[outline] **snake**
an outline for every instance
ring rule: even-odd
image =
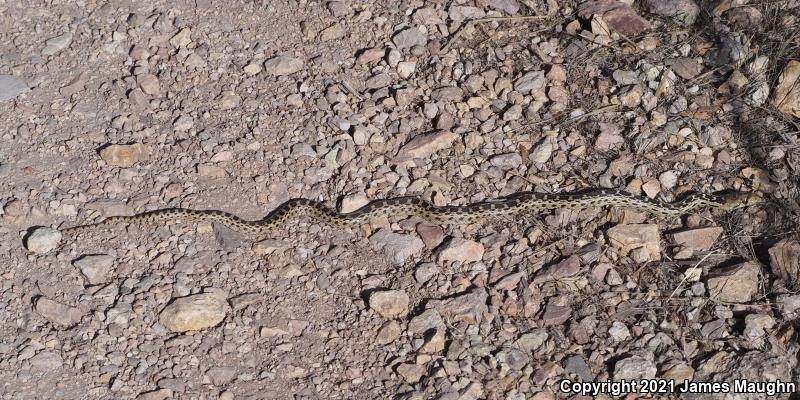
[[[288,226],[293,222],[305,218],[339,228],[354,228],[375,217],[413,216],[438,224],[472,224],[486,219],[536,213],[563,208],[601,207],[605,206],[628,207],[650,213],[663,218],[676,218],[702,207],[711,207],[729,211],[759,203],[762,199],[759,195],[749,192],[737,192],[718,194],[694,194],[674,202],[666,202],[617,190],[602,189],[572,194],[551,194],[532,192],[519,192],[500,199],[492,199],[465,205],[455,205],[437,206],[421,198],[413,196],[398,197],[373,201],[351,212],[340,213],[318,201],[301,198],[285,201],[261,220],[247,220],[228,212],[217,210],[199,210],[183,208],[165,208],[128,216],[112,216],[98,222],[60,229],[64,235],[74,235],[93,230],[110,227],[121,224],[151,224],[177,222],[208,222],[221,224],[233,230],[247,235],[262,236]]]

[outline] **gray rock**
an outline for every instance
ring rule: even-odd
[[[44,254],[56,248],[59,244],[62,238],[62,234],[58,231],[51,228],[42,227],[40,228],[36,228],[27,238],[25,242],[26,248],[30,251],[39,254]]]
[[[34,308],[37,313],[52,323],[61,327],[69,327],[79,323],[84,314],[80,309],[59,303],[43,297],[37,300]]]
[[[42,351],[30,358],[29,362],[33,371],[40,372],[50,372],[62,368],[63,364],[63,358],[58,354],[51,351]]]
[[[79,258],[73,261],[73,265],[79,269],[90,285],[95,285],[103,283],[107,281],[108,274],[111,269],[115,259],[114,257],[106,254],[100,254],[98,255],[87,255]]]
[[[651,379],[655,378],[657,369],[652,360],[638,355],[634,355],[629,357],[621,359],[615,363],[613,377],[615,381],[624,380],[647,379]]]
[[[300,71],[304,68],[304,63],[302,59],[285,56],[276,56],[264,62],[264,70],[268,75],[279,76],[290,75]]]
[[[383,317],[387,319],[391,319],[406,313],[408,311],[409,301],[408,295],[403,290],[385,290],[371,293],[369,299],[369,307],[375,311]]]
[[[394,35],[392,39],[393,43],[397,46],[398,49],[407,49],[417,45],[422,46],[427,45],[427,37],[424,33],[420,32],[417,28],[412,27],[401,31]]]
[[[527,365],[530,360],[529,356],[525,353],[513,347],[504,347],[494,355],[502,368],[515,371],[520,371]]]
[[[382,252],[392,259],[394,263],[399,264],[404,263],[406,259],[421,252],[425,246],[422,240],[415,236],[404,234],[393,233],[385,229],[381,229],[370,237],[369,241],[373,248]]]
[[[14,98],[20,94],[26,92],[28,88],[27,84],[23,81],[18,79],[11,75],[0,75],[0,102],[10,100]]]
[[[225,317],[229,308],[225,295],[222,291],[216,290],[189,296],[176,299],[166,307],[160,314],[159,322],[173,332],[181,332],[198,330],[214,326],[220,323]]]
[[[693,25],[700,11],[700,9],[696,3],[692,0],[645,0],[644,4],[648,11],[654,14],[672,18],[686,26]]]
[[[71,44],[73,36],[71,32],[66,33],[61,35],[47,40],[46,45],[42,52],[43,55],[53,55],[67,48]]]

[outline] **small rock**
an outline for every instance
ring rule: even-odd
[[[182,132],[187,131],[193,128],[194,123],[194,119],[190,116],[184,115],[180,115],[173,123],[173,129],[178,132]]]
[[[614,341],[619,342],[629,339],[631,337],[630,332],[628,328],[625,324],[618,321],[614,321],[608,331],[609,334]]]
[[[589,1],[581,3],[577,10],[579,18],[586,20],[591,20],[594,15],[601,16],[606,23],[615,30],[629,37],[636,36],[645,31],[651,28],[651,23],[637,14],[627,2],[601,0],[599,1]]]
[[[442,315],[455,321],[463,321],[469,324],[479,324],[483,319],[483,314],[488,312],[487,302],[488,294],[484,288],[474,288],[468,292],[457,295],[445,300],[433,300],[429,303]]]
[[[138,79],[138,83],[143,92],[149,95],[158,95],[161,91],[159,79],[155,75],[151,74],[148,74]]]
[[[67,48],[71,44],[73,37],[72,33],[68,32],[64,34],[50,39],[45,42],[46,45],[42,52],[43,55],[53,55]]]
[[[372,90],[382,88],[388,86],[392,81],[391,77],[388,74],[382,73],[373,76],[367,79],[364,83],[366,88]]]
[[[447,131],[441,131],[432,133],[417,135],[410,141],[403,145],[397,155],[403,157],[422,158],[427,157],[436,152],[445,148],[449,148],[452,144],[459,136],[453,132]]]
[[[416,228],[418,234],[421,238],[427,248],[431,249],[435,248],[441,244],[444,238],[444,232],[443,228],[437,225],[430,225],[426,223],[419,223]]]
[[[113,256],[105,254],[99,254],[97,255],[87,255],[74,260],[73,263],[82,273],[90,285],[95,285],[103,283],[107,281],[108,275],[115,259]]]
[[[427,36],[416,28],[412,27],[399,32],[393,36],[392,41],[398,49],[402,50],[410,48],[414,46],[425,46],[427,43]]]
[[[414,276],[418,283],[422,284],[427,282],[437,274],[438,274],[440,270],[438,266],[433,263],[424,263],[419,265],[415,271]]]
[[[228,110],[233,109],[237,107],[241,104],[241,97],[237,94],[231,91],[224,91],[218,99],[220,109],[224,110]]]
[[[534,283],[543,283],[558,280],[576,275],[581,272],[581,261],[579,256],[573,255],[557,263],[543,268],[537,272],[533,280]]]
[[[553,145],[551,141],[546,138],[539,143],[533,150],[530,154],[529,157],[530,160],[536,163],[543,163],[547,162],[550,158],[552,154],[553,150]]]
[[[692,380],[694,376],[694,369],[690,366],[681,362],[680,364],[675,365],[663,372],[660,377],[661,379],[672,380],[679,382],[682,382],[686,380]]]
[[[79,308],[68,306],[43,297],[37,299],[35,305],[35,311],[49,321],[56,325],[63,327],[70,327],[80,322],[84,314]]]
[[[396,70],[398,74],[401,78],[406,79],[410,77],[414,73],[416,69],[416,61],[402,61],[397,64]]]
[[[538,92],[543,91],[547,84],[547,80],[544,71],[538,70],[528,72],[523,75],[514,82],[514,90],[525,95]]]
[[[618,248],[623,255],[626,255],[637,249],[641,249],[638,254],[645,259],[636,261],[656,261],[660,259],[660,241],[658,225],[654,224],[629,224],[627,225],[618,225],[611,228],[607,231],[609,243],[614,247]]]
[[[436,101],[445,102],[451,102],[458,101],[462,100],[464,95],[463,90],[458,87],[452,86],[445,86],[434,90],[431,95],[431,98]]]
[[[199,175],[206,178],[215,179],[219,179],[226,178],[228,175],[225,169],[221,167],[215,165],[205,164],[201,164],[197,166],[197,171]]]
[[[545,342],[549,336],[546,329],[535,329],[531,331],[520,336],[514,343],[515,346],[524,351],[529,352],[533,352],[540,348]]]
[[[63,360],[60,355],[52,351],[45,350],[40,352],[34,356],[28,361],[31,365],[31,370],[35,372],[53,372],[63,367]]]
[[[453,238],[438,252],[438,260],[441,262],[446,262],[457,261],[463,263],[475,262],[479,261],[483,258],[484,250],[484,246],[480,243],[473,241],[460,238]]]
[[[560,299],[554,299],[549,301],[542,316],[542,321],[545,326],[553,326],[560,325],[570,319],[572,309],[567,305],[559,305]]]
[[[174,392],[170,389],[162,388],[157,390],[146,392],[141,393],[135,398],[138,400],[165,400],[173,397]]]
[[[758,291],[759,285],[759,277],[760,269],[758,264],[746,262],[723,269],[719,271],[713,271],[707,282],[708,291],[711,299],[717,301],[735,303],[746,303],[752,300]]]
[[[743,332],[744,337],[750,340],[757,340],[763,338],[766,334],[766,330],[772,329],[776,323],[775,319],[769,315],[763,314],[750,314],[745,317],[745,328]]]
[[[183,28],[171,38],[170,37],[169,43],[175,48],[185,47],[191,43],[191,32],[190,28]]]
[[[800,283],[800,242],[793,239],[784,239],[771,247],[768,252],[770,259],[770,268],[774,274],[787,282],[793,284]]]
[[[411,319],[408,324],[408,332],[414,335],[422,334],[431,330],[436,329],[444,330],[446,326],[439,312],[434,309],[428,309]]]
[[[22,81],[11,75],[0,75],[0,102],[10,100],[27,91],[28,87],[26,83]]]
[[[591,371],[584,358],[582,355],[575,355],[568,357],[564,360],[563,364],[565,371],[570,372],[578,376],[582,380],[586,382],[592,381],[594,379],[594,375]]]
[[[799,117],[800,117],[800,61],[792,60],[787,63],[779,77],[772,103],[779,111]]]
[[[345,35],[345,31],[343,27],[338,23],[334,23],[334,24],[322,30],[319,35],[319,40],[324,42],[325,41],[335,40],[343,38]]]
[[[686,259],[691,257],[697,251],[708,251],[715,243],[724,230],[720,227],[707,227],[703,228],[692,229],[676,232],[671,235],[674,242],[681,246],[679,252],[681,256],[676,255],[676,258]]]
[[[664,172],[659,175],[659,181],[663,187],[667,189],[671,189],[675,187],[678,179],[677,175],[674,171],[670,170]]]
[[[694,24],[701,10],[693,0],[645,0],[644,4],[648,11],[654,14],[666,17],[670,17],[682,24],[686,26],[690,26]]]
[[[300,71],[304,68],[304,63],[301,59],[285,56],[277,56],[267,60],[264,64],[264,70],[268,75],[279,76],[283,76],[293,74]]]
[[[370,294],[369,299],[369,307],[374,310],[383,317],[387,319],[391,319],[406,313],[408,311],[409,301],[408,295],[403,290],[387,290],[383,291],[377,291]]]
[[[530,361],[530,357],[525,353],[513,347],[503,347],[494,355],[501,369],[516,371],[521,371]]]
[[[340,206],[340,213],[349,213],[357,210],[367,205],[370,201],[364,193],[356,193],[358,194],[347,195],[342,198]]]
[[[425,367],[421,365],[414,364],[408,363],[404,363],[406,364],[401,364],[396,367],[397,372],[406,382],[410,383],[414,383],[418,382],[421,378],[425,371]]]
[[[213,367],[206,371],[206,377],[207,375],[215,386],[223,386],[228,384],[233,381],[236,377],[238,373],[236,367],[229,367]]]
[[[514,121],[520,119],[522,116],[522,105],[516,104],[510,107],[504,112],[502,117],[504,121]]]
[[[385,323],[378,331],[376,338],[377,342],[382,345],[388,344],[393,342],[399,338],[402,333],[402,329],[398,322],[394,320],[390,320]]]
[[[394,263],[399,264],[404,263],[406,259],[422,251],[424,247],[424,243],[418,237],[406,234],[401,234],[393,233],[385,229],[381,229],[370,237],[370,243],[375,250],[381,251],[392,259]]]
[[[670,66],[677,75],[684,79],[689,80],[695,77],[701,73],[703,69],[703,65],[694,58],[674,58],[666,60],[666,65]]]
[[[259,62],[252,62],[248,64],[243,68],[244,72],[249,75],[252,76],[256,75],[262,71],[262,64]]]
[[[33,253],[41,254],[45,254],[54,249],[58,246],[62,238],[62,234],[57,230],[51,228],[41,227],[35,229],[27,238],[25,242],[26,248]]]
[[[489,0],[488,5],[492,8],[503,11],[510,15],[514,15],[518,12],[520,8],[520,3],[516,0]]]
[[[217,325],[225,318],[229,307],[225,295],[222,291],[216,290],[212,291],[175,299],[160,313],[159,322],[173,332],[182,332],[199,330]]]
[[[656,376],[657,369],[653,361],[643,357],[635,355],[621,359],[615,363],[613,377],[615,381],[626,380],[652,379]]]
[[[432,334],[427,335],[422,347],[418,350],[423,353],[432,354],[437,353],[441,351],[445,348],[445,329],[435,329]]]
[[[131,167],[138,162],[147,158],[150,150],[148,146],[140,143],[125,145],[119,145],[115,144],[104,147],[100,152],[100,156],[108,165],[125,168]]]

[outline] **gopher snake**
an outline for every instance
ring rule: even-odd
[[[317,201],[305,199],[295,199],[285,202],[261,220],[249,221],[229,213],[216,210],[197,210],[178,208],[161,209],[130,216],[119,216],[109,217],[97,223],[61,229],[62,233],[72,235],[86,231],[124,223],[146,223],[171,222],[176,220],[217,222],[241,233],[260,236],[285,226],[299,218],[308,218],[336,227],[355,227],[376,216],[413,215],[434,223],[447,224],[470,224],[486,218],[530,213],[568,207],[625,206],[645,211],[664,217],[677,217],[700,207],[707,206],[728,210],[739,208],[758,203],[761,198],[751,193],[736,193],[724,195],[711,195],[705,194],[693,195],[675,203],[667,203],[617,190],[595,190],[590,192],[575,194],[547,194],[528,192],[521,192],[502,199],[485,201],[461,206],[436,206],[417,197],[401,197],[374,201],[353,212],[339,213]]]

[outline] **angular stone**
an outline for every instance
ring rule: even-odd
[[[150,150],[148,146],[137,142],[136,144],[122,145],[115,144],[104,147],[100,152],[100,156],[108,165],[126,168],[133,166],[136,163],[147,158]]]
[[[175,299],[160,313],[159,322],[173,332],[178,332],[195,331],[214,326],[220,323],[225,317],[229,308],[225,294],[221,291],[216,290]]]
[[[654,14],[675,19],[678,22],[686,26],[690,26],[694,24],[700,12],[699,6],[692,0],[644,0],[644,4],[648,11]]]
[[[751,301],[758,292],[760,267],[756,263],[745,262],[717,271],[712,271],[712,276],[708,278],[707,285],[710,298],[715,301],[735,303],[745,303]]]
[[[27,91],[28,87],[24,81],[20,80],[15,77],[11,75],[0,75],[0,102],[10,100]]]
[[[438,260],[441,262],[448,262],[457,261],[463,263],[476,262],[482,259],[484,252],[484,246],[478,242],[473,241],[460,238],[453,238],[438,252]]]
[[[45,227],[41,227],[35,229],[25,240],[26,249],[34,253],[41,254],[45,254],[54,249],[58,246],[62,238],[62,234],[57,230]]]
[[[43,297],[37,300],[35,304],[35,311],[49,321],[61,327],[70,327],[80,322],[85,313],[78,308],[62,304]]]
[[[416,28],[412,27],[401,31],[394,35],[392,39],[393,43],[401,50],[410,48],[414,46],[425,46],[427,43],[427,36]]]
[[[393,233],[386,229],[381,229],[370,237],[369,242],[374,249],[382,252],[388,256],[397,264],[403,264],[407,258],[419,253],[424,249],[424,244],[421,239],[413,235]]]
[[[488,294],[484,288],[474,288],[466,293],[460,294],[445,300],[434,300],[430,302],[433,307],[439,311],[441,315],[454,321],[463,321],[469,324],[480,324],[483,318],[483,314],[489,311],[486,303],[488,298]]]
[[[73,264],[79,269],[90,285],[95,285],[103,283],[107,281],[108,275],[113,265],[115,259],[113,256],[105,254],[99,254],[97,255],[87,255],[79,258],[73,261]]]
[[[438,132],[418,135],[401,147],[398,156],[403,157],[422,158],[427,157],[436,152],[449,147],[460,136],[450,131],[440,131]]]
[[[370,308],[374,310],[383,317],[387,319],[391,319],[406,313],[408,311],[409,301],[408,295],[403,290],[385,290],[372,292],[369,297],[369,302]]]
[[[800,242],[793,239],[784,239],[771,247],[768,252],[770,259],[770,267],[773,273],[790,284],[800,283]]]
[[[304,63],[302,59],[285,56],[276,56],[264,62],[264,70],[268,75],[279,76],[283,76],[293,74],[300,71],[304,68]]]
[[[618,225],[611,228],[607,231],[608,242],[614,247],[618,248],[622,255],[626,255],[635,250],[640,249],[639,254],[647,260],[643,261],[656,261],[660,259],[661,252],[658,225],[654,224],[630,224],[626,225]]]
[[[782,112],[793,115],[800,118],[800,61],[792,60],[787,63],[779,77],[772,103],[776,108]]]

